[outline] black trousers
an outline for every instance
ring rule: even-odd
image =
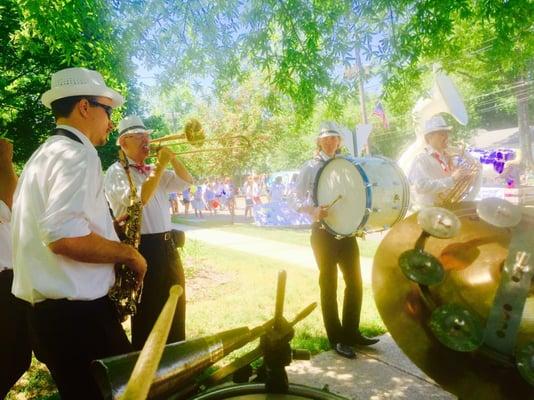
[[[0,273],[0,399],[4,398],[12,387],[30,366],[32,350],[27,322],[26,303],[12,295],[11,290],[13,279],[13,270],[5,270]]]
[[[47,366],[58,388],[62,400],[77,399],[101,399],[102,397],[90,370],[90,364],[92,360],[103,358],[132,351],[129,341],[119,321],[114,306],[106,296],[92,301],[47,300],[28,307],[28,313],[34,349],[37,358]]]
[[[169,289],[176,284],[180,284],[185,291],[185,279],[183,267],[178,253],[176,236],[170,232],[166,233],[142,235],[139,250],[148,262],[147,272],[144,279],[142,297],[136,313],[132,319],[132,345],[137,351],[142,348],[169,295]],[[185,292],[179,299],[167,341],[169,343],[185,340],[185,315],[186,303]]]
[[[312,225],[311,244],[319,270],[319,279],[322,314],[327,335],[331,344],[344,343],[356,334],[359,328],[362,299],[362,281],[361,277],[358,246],[355,237],[337,239],[327,231],[320,228],[320,224],[316,223]],[[345,287],[342,315],[341,320],[338,313],[337,292],[337,278],[338,264],[343,276]]]

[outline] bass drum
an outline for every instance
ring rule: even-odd
[[[194,400],[207,400],[230,399],[245,399],[249,400],[272,399],[280,400],[284,399],[291,400],[305,399],[328,400],[346,400],[345,398],[322,390],[301,385],[293,384],[289,384],[289,389],[287,393],[266,393],[264,384],[238,384],[224,387],[209,391],[192,398]]]
[[[394,161],[384,157],[374,156],[365,158],[343,157],[337,157],[327,161],[317,174],[314,186],[314,202],[316,206],[332,205],[326,218],[322,220],[323,226],[332,234],[343,237],[386,230],[404,218],[409,207],[410,197],[409,185],[406,177]]]

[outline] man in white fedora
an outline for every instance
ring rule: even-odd
[[[89,369],[92,360],[128,352],[131,346],[117,317],[116,310],[106,294],[115,281],[114,263],[124,263],[134,271],[139,281],[143,280],[147,261],[131,246],[119,243],[104,195],[102,169],[95,147],[104,144],[113,126],[110,118],[112,110],[123,103],[123,96],[107,86],[98,72],[83,68],[68,68],[52,74],[51,89],[42,95],[42,103],[53,111],[57,125],[55,132],[34,153],[25,165],[15,192],[12,219],[12,230],[14,269],[13,295],[27,302],[28,319],[34,340],[33,348],[37,358],[47,365],[56,383],[62,399],[97,399],[102,397]]]
[[[441,201],[440,196],[452,189],[458,181],[469,175],[470,171],[461,164],[455,163],[452,157],[448,141],[452,127],[447,125],[443,117],[439,115],[435,115],[426,121],[422,134],[426,145],[419,154],[415,154],[408,173],[408,179],[410,183],[413,202],[416,208],[439,205]],[[463,156],[471,161],[472,157],[467,153]]]
[[[356,353],[351,346],[366,346],[376,344],[379,339],[373,339],[363,336],[359,329],[362,300],[362,283],[358,245],[355,237],[346,237],[340,238],[323,228],[321,220],[328,216],[328,207],[324,205],[315,206],[312,199],[315,181],[320,169],[331,159],[337,155],[342,142],[342,128],[332,122],[323,122],[317,136],[317,155],[302,167],[296,186],[295,195],[297,206],[297,211],[309,215],[313,221],[310,241],[319,270],[319,280],[322,315],[328,339],[332,348],[340,355],[347,358],[356,358]],[[337,288],[338,266],[342,273],[345,284],[343,307],[340,317],[337,300]]]
[[[169,192],[180,192],[193,183],[193,179],[184,166],[169,148],[163,147],[159,150],[155,165],[144,164],[150,152],[150,135],[152,131],[146,128],[142,120],[138,116],[133,115],[126,117],[119,122],[117,143],[126,156],[130,175],[143,205],[141,228],[141,238],[139,249],[149,265],[143,283],[143,291],[141,301],[132,320],[132,342],[134,349],[141,350],[168,297],[170,287],[179,283],[185,290],[185,279],[183,267],[176,247],[183,245],[183,238],[176,231],[172,231],[168,197]],[[126,215],[131,190],[126,170],[120,162],[116,162],[107,169],[105,180],[105,193],[115,216],[119,219]],[[185,296],[182,295],[179,300],[167,341],[169,343],[185,340]],[[173,169],[166,169],[169,163]]]

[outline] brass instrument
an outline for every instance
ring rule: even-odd
[[[183,293],[183,288],[179,285],[174,285],[170,290],[169,297],[152,329],[135,365],[132,373],[125,390],[124,395],[120,398],[123,400],[146,399],[157,368],[164,350],[166,341],[174,316],[178,299]]]
[[[478,191],[479,188],[477,182],[481,176],[482,168],[479,162],[471,156],[466,154],[465,146],[463,147],[450,150],[447,151],[447,156],[453,160],[457,159],[455,169],[466,169],[466,174],[458,179],[452,188],[438,195],[437,205],[444,207],[466,200],[472,200]]]
[[[389,333],[404,353],[424,372],[446,390],[463,399],[509,400],[534,398],[534,290],[533,271],[527,257],[534,247],[534,219],[527,214],[528,208],[517,209],[503,200],[488,202],[464,202],[453,205],[449,210],[435,207],[433,224],[425,224],[419,214],[414,214],[394,226],[382,240],[374,258],[372,283],[375,302]]]
[[[273,383],[278,389],[278,383],[287,386],[287,376],[284,368],[291,359],[310,357],[306,352],[296,350],[292,352],[289,343],[294,334],[293,326],[309,315],[316,307],[317,303],[312,303],[299,312],[292,321],[287,321],[283,315],[283,304],[285,296],[286,273],[282,270],[279,275],[274,318],[251,329],[246,326],[228,330],[212,335],[165,345],[166,339],[159,320],[172,320],[167,305],[160,315],[142,352],[135,352],[93,361],[91,366],[94,377],[105,399],[144,398],[146,388],[133,390],[133,397],[126,397],[125,392],[131,381],[144,380],[150,387],[146,398],[165,398],[184,399],[189,398],[203,388],[219,384],[239,369],[238,365],[245,366],[263,356],[266,369],[265,386],[266,392],[281,393],[285,391],[268,390]],[[201,373],[228,354],[259,338],[260,346],[244,356],[210,374]],[[157,363],[153,358],[157,358],[157,354],[164,346],[163,352],[153,379],[148,374],[133,376],[132,371],[137,365],[136,361],[144,357],[140,364]],[[269,371],[275,370],[280,374],[269,375]],[[144,354],[146,347],[148,355]]]
[[[184,132],[179,134],[175,134],[153,139],[150,142],[150,152],[148,156],[155,157],[162,146],[172,146],[184,144],[188,144],[199,147],[204,145],[207,142],[216,142],[223,143],[229,141],[242,141],[243,143],[235,145],[211,148],[206,148],[179,152],[175,153],[176,155],[193,154],[214,151],[220,151],[238,149],[245,147],[250,147],[250,142],[248,138],[242,135],[238,135],[214,138],[206,139],[205,133],[199,121],[195,119],[191,119],[186,124],[184,128]]]
[[[162,142],[173,141],[178,141],[183,139],[187,140],[180,143],[187,143],[195,145],[202,145],[204,141],[205,137],[205,133],[201,124],[198,120],[194,119],[190,119],[185,125],[183,133],[164,136],[164,137],[152,139],[151,142],[153,144],[161,144]],[[179,144],[179,142],[173,144]]]
[[[137,305],[140,300],[142,291],[142,284],[138,289],[137,276],[126,264],[117,264],[115,267],[115,283],[108,293],[109,297],[114,303],[121,321],[125,321],[128,316],[136,314]],[[123,151],[119,149],[119,160],[125,171],[130,186],[129,205],[127,208],[127,220],[125,221],[124,230],[125,239],[123,242],[132,246],[137,249],[139,245],[141,237],[142,210],[143,206],[141,199],[137,194],[137,189],[131,178],[129,163]]]

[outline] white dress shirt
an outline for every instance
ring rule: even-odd
[[[429,146],[420,153],[414,159],[409,170],[408,177],[411,189],[412,198],[415,206],[419,208],[435,205],[438,201],[438,195],[454,186],[454,181],[449,170],[432,154],[437,152]],[[446,158],[443,154],[438,153],[441,160],[445,163]]]
[[[12,269],[12,255],[11,232],[11,227],[10,223],[11,217],[11,211],[7,205],[2,201],[0,199],[0,272],[4,269]]]
[[[305,206],[314,206],[313,198],[313,194],[316,176],[320,169],[330,158],[322,150],[318,155],[304,164],[300,171],[296,185],[295,184],[294,202],[293,206],[297,210]]]
[[[165,170],[155,191],[148,203],[144,205],[141,228],[141,234],[150,234],[166,232],[171,230],[171,216],[169,208],[168,193],[173,192],[179,192],[185,189],[190,184],[180,178],[172,170]],[[105,179],[105,193],[111,207],[116,218],[125,215],[129,203],[130,187],[125,170],[119,162],[115,162],[106,172]],[[131,167],[130,172],[133,181],[136,186],[138,196],[141,196],[141,188],[143,184],[148,177],[148,173],[142,173],[135,168]],[[133,160],[128,159],[130,164],[135,164]]]
[[[14,295],[33,304],[48,299],[93,300],[107,294],[115,279],[113,264],[104,263],[100,264],[76,261],[67,257],[54,254],[47,245],[63,238],[80,237],[87,236],[92,232],[111,240],[118,240],[104,195],[101,163],[95,148],[85,135],[70,126],[58,125],[58,128],[66,129],[74,133],[83,143],[77,142],[65,136],[54,135],[47,139],[29,159],[19,179],[13,202],[12,231],[14,262],[14,281],[12,289]]]

